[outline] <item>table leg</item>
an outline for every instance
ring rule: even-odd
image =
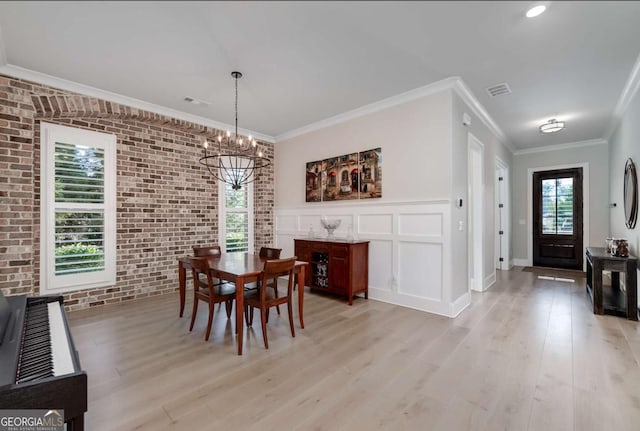
[[[592,260],[588,254],[587,255],[587,264],[586,283],[585,288],[588,294],[588,292],[589,288],[593,289],[593,277],[592,264],[593,266]]]
[[[611,282],[612,290],[619,291],[620,289],[620,273],[617,271],[612,271],[611,274]]]
[[[298,293],[298,297],[299,319],[301,328],[304,329],[303,311],[304,293],[305,282],[306,278],[305,269],[306,265],[302,265],[300,268],[300,272],[297,275]]]
[[[626,278],[625,283],[627,299],[627,319],[636,321],[638,320],[637,299],[637,281],[636,266],[635,262],[627,261],[626,266]]]
[[[182,262],[178,261],[178,267],[179,285],[180,307],[179,317],[183,317],[184,307],[185,307],[186,285],[186,270]]]
[[[243,351],[243,332],[244,324],[243,320],[244,302],[244,281],[243,277],[238,277],[235,282],[236,288],[236,331],[237,335],[238,355],[242,355]]]
[[[594,314],[600,315],[604,314],[603,297],[602,280],[603,262],[600,260],[595,260],[594,258],[592,273],[593,279],[593,283],[592,287],[593,291],[593,306]]]

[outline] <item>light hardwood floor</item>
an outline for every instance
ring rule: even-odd
[[[296,325],[296,338],[290,336],[285,310],[279,319],[273,310],[268,328],[270,350],[264,350],[259,323],[246,333],[245,356],[237,357],[232,323],[217,307],[210,341],[204,342],[207,308],[202,306],[192,334],[188,331],[191,302],[183,318],[178,318],[178,296],[173,294],[68,314],[83,367],[89,375],[87,427],[88,431],[113,429],[176,430],[493,430],[640,430],[640,324],[616,317],[593,315],[581,277],[575,283],[538,279],[538,274],[517,269],[498,273],[498,283],[483,294],[473,294],[472,306],[454,320],[372,300],[357,299],[351,308],[342,299],[306,293],[304,331]]]

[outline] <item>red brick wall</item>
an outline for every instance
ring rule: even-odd
[[[0,287],[5,295],[22,294],[39,295],[40,159],[40,121],[115,134],[117,139],[117,281],[115,286],[65,294],[65,301],[69,309],[78,309],[171,292],[177,289],[177,257],[190,254],[192,245],[217,243],[218,227],[217,185],[205,169],[198,164],[203,137],[216,135],[217,130],[125,106],[0,75]],[[273,167],[255,183],[255,248],[273,243]],[[259,142],[262,151],[272,160],[274,155],[272,144]]]

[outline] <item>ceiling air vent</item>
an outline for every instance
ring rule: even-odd
[[[486,89],[490,96],[495,97],[503,95],[511,94],[512,92],[508,84],[506,83],[501,83],[489,87]]]
[[[184,101],[196,105],[211,105],[211,103],[203,100],[190,97],[186,96],[188,97],[184,97]]]

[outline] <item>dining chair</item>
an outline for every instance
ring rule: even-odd
[[[296,337],[293,324],[293,315],[292,302],[293,292],[294,270],[295,263],[297,258],[293,257],[284,259],[266,260],[264,264],[263,270],[259,278],[260,282],[257,289],[245,292],[245,318],[247,326],[251,326],[253,322],[253,312],[255,308],[259,308],[261,316],[261,324],[265,348],[268,349],[268,342],[266,326],[268,312],[269,308],[287,303],[289,321],[292,337]],[[288,284],[286,296],[276,296],[269,288],[268,280],[276,278],[281,276],[288,276]]]
[[[218,245],[211,246],[202,246],[204,247],[194,246],[193,249],[193,253],[195,257],[221,256],[222,252],[221,251],[221,247]],[[206,282],[206,278],[200,275],[200,281]],[[219,280],[215,283],[220,283],[223,281]]]
[[[261,247],[259,254],[259,257],[265,259],[280,259],[282,249],[280,248]],[[278,295],[278,287],[277,278],[273,278],[275,279],[269,280],[268,286],[274,288],[274,294],[277,299]],[[276,306],[277,314],[280,315],[280,311],[279,306]],[[268,323],[268,313],[266,319]]]
[[[192,272],[194,283],[194,301],[191,322],[189,331],[192,331],[195,323],[199,301],[207,302],[209,311],[208,322],[205,338],[208,341],[210,335],[214,312],[214,305],[217,303],[225,303],[226,308],[227,318],[231,317],[232,306],[235,296],[236,289],[234,284],[221,282],[216,283],[209,270],[209,263],[206,257],[194,257],[191,262]],[[202,281],[204,277],[207,281]]]
[[[221,254],[221,249],[219,245],[215,245],[211,246],[206,246],[202,247],[194,246],[193,249],[194,256],[198,257],[211,256],[220,256]]]

